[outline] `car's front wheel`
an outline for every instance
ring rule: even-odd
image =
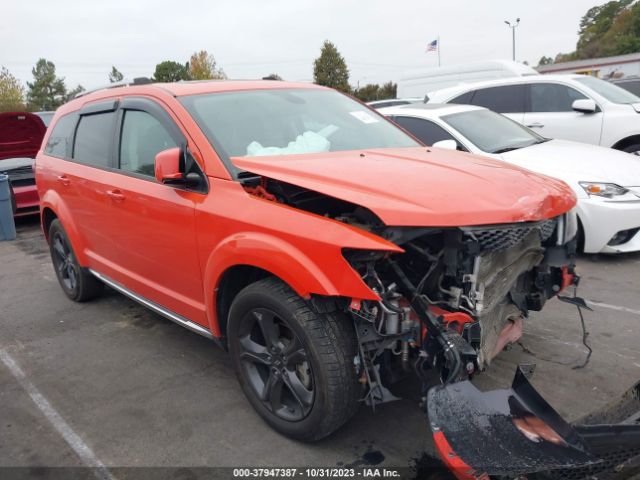
[[[52,261],[57,277],[62,288],[66,295],[72,300],[77,302],[81,302],[89,300],[97,296],[102,290],[103,284],[90,273],[87,269],[80,266],[67,235],[58,219],[52,221],[49,230],[49,244]]]
[[[293,438],[309,441],[318,440],[332,433],[346,422],[357,411],[360,389],[354,363],[357,350],[353,325],[347,318],[336,312],[320,313],[312,305],[301,298],[280,280],[270,277],[249,285],[236,296],[230,310],[228,332],[229,349],[242,389],[252,405],[267,423],[281,433]]]

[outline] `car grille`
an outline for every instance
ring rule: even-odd
[[[478,241],[482,249],[486,251],[502,251],[513,247],[519,243],[533,231],[537,231],[542,242],[548,240],[554,232],[557,224],[557,219],[553,218],[543,221],[518,224],[511,224],[503,226],[497,226],[493,228],[481,227],[466,227],[462,229],[466,234]]]

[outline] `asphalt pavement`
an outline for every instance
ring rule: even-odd
[[[16,241],[0,242],[0,355],[0,445],[0,467],[81,466],[93,461],[108,472],[117,467],[181,467],[187,469],[205,466],[361,466],[416,467],[434,453],[426,418],[413,400],[402,400],[381,406],[374,412],[365,407],[341,430],[317,444],[294,442],[274,432],[254,413],[238,385],[227,354],[210,341],[173,324],[110,289],[96,301],[78,305],[68,300],[58,285],[37,220],[21,220]],[[523,341],[502,354],[475,382],[484,389],[509,386],[517,363],[537,363],[532,382],[540,392],[566,419],[573,420],[606,403],[640,379],[640,253],[615,256],[582,256],[577,267],[583,278],[579,291],[595,309],[584,316],[594,354],[584,369],[574,369],[586,356],[577,309],[555,299],[526,323]]]

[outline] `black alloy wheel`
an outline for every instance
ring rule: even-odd
[[[89,300],[99,295],[102,291],[103,285],[88,269],[81,266],[78,262],[68,237],[62,225],[58,219],[54,219],[50,224],[48,239],[52,261],[56,275],[63,290],[70,299],[77,302],[81,302]]]
[[[358,354],[357,341],[352,320],[335,306],[330,299],[311,301],[302,298],[282,281],[274,277],[267,277],[246,286],[234,298],[228,316],[227,337],[230,356],[242,390],[254,409],[272,428],[289,437],[306,441],[316,441],[329,435],[349,420],[358,408],[364,387],[359,383],[355,359]]]
[[[298,337],[284,319],[268,308],[255,308],[246,313],[241,321],[239,334],[240,359],[248,382],[267,409],[277,416],[288,421],[298,421],[307,416],[313,404],[314,398],[314,382],[313,373],[307,358],[307,353]]]
[[[60,231],[56,231],[51,239],[52,256],[53,264],[59,279],[64,289],[71,292],[76,291],[78,284],[79,268],[67,241]]]

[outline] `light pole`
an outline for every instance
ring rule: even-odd
[[[520,22],[520,18],[517,18],[515,23],[513,24],[510,22],[505,20],[505,25],[506,23],[510,29],[511,27],[512,33],[512,58],[514,62],[516,60],[515,51],[515,30],[518,26]]]

